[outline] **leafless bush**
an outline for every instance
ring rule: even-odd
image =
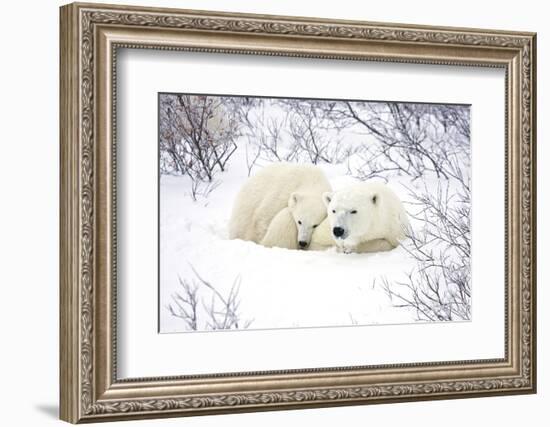
[[[193,180],[212,181],[216,170],[224,171],[227,162],[237,148],[236,139],[245,136],[249,174],[259,160],[319,163],[347,163],[351,174],[363,180],[375,177],[387,178],[393,175],[409,175],[415,180],[430,172],[439,178],[449,179],[452,159],[464,160],[469,157],[470,120],[468,107],[457,105],[441,105],[388,102],[371,102],[283,99],[176,95],[162,95],[160,102],[161,171],[165,173],[188,174]]]
[[[347,129],[363,136],[365,140],[348,166],[350,173],[363,180],[375,177],[387,177],[393,175],[407,175],[416,180],[426,173],[432,173],[439,178],[449,178],[449,157],[469,158],[469,108],[461,106],[448,106],[424,104],[385,102],[345,102],[328,103],[323,114],[333,122],[333,126],[341,130]]]
[[[190,280],[178,278],[181,287],[181,291],[172,295],[172,302],[167,308],[172,315],[183,320],[187,330],[213,330],[246,329],[251,325],[254,319],[243,319],[239,309],[240,304],[239,297],[239,290],[241,281],[239,277],[235,279],[228,294],[224,295],[219,291],[208,281],[204,279],[192,268],[195,277]]]
[[[228,105],[228,98],[207,96],[175,95],[164,94],[160,98],[160,113],[159,117],[160,135],[160,159],[161,173],[169,173],[189,176],[193,182],[212,182],[217,171],[224,171],[228,161],[237,149],[236,139],[239,135],[239,126],[234,114],[231,114],[232,105]]]
[[[257,157],[269,161],[293,161],[296,157],[296,149],[291,145],[286,145],[283,143],[282,130],[286,125],[286,119],[281,119],[260,117],[253,132],[247,135],[248,147],[253,147],[261,154]]]
[[[225,297],[206,281],[199,279],[203,285],[211,290],[212,294],[209,304],[203,303],[204,308],[208,314],[209,318],[207,322],[207,329],[217,330],[232,329],[245,329],[249,327],[253,320],[248,320],[241,322],[239,312],[239,307],[240,303],[238,299],[238,294],[241,280],[238,277],[234,282],[227,296]]]
[[[198,201],[199,197],[206,198],[217,188],[221,185],[221,181],[217,180],[211,182],[207,181],[206,182],[196,179],[191,179],[191,186],[189,194],[194,201]]]
[[[288,131],[292,139],[295,150],[303,159],[308,161],[313,164],[324,163],[340,163],[349,155],[343,148],[339,136],[339,132],[322,112],[322,106],[326,103],[322,101],[298,100],[285,100],[281,102],[288,111]]]
[[[470,110],[464,106],[456,105],[446,105],[442,104],[436,106],[432,109],[437,119],[443,127],[445,132],[454,133],[453,130],[464,138],[465,141],[469,143],[470,139]]]
[[[259,152],[257,160],[276,161],[304,162],[316,164],[323,163],[341,163],[354,151],[347,145],[342,143],[338,129],[327,115],[326,108],[327,101],[286,99],[270,100],[263,99],[261,103],[256,105],[245,113],[241,113],[242,120],[246,125],[246,133],[249,151],[254,153]]]
[[[245,155],[247,167],[248,176],[250,176],[256,164],[262,153],[262,146],[255,146],[249,143],[245,146]]]
[[[392,283],[383,278],[384,289],[396,306],[414,309],[419,320],[469,320],[471,316],[471,287],[470,256],[471,252],[470,213],[470,195],[468,182],[458,183],[453,181],[439,185],[436,192],[425,190],[420,192],[414,191],[410,193],[419,212],[412,215],[414,221],[424,226],[417,232],[410,232],[407,240],[403,247],[416,262],[416,268],[408,274],[407,281]]]
[[[193,280],[191,283],[178,277],[179,284],[182,288],[182,292],[173,294],[172,297],[173,303],[168,305],[168,309],[172,315],[181,319],[185,322],[187,330],[197,330],[198,326],[197,319],[197,310],[199,302],[197,294],[198,290],[198,285]]]
[[[287,126],[288,113],[283,113],[278,116],[273,114],[273,108],[274,102],[271,100],[264,100],[261,104],[255,106],[252,114],[249,110],[247,114],[241,113],[241,117],[245,117],[243,120],[246,138],[247,138],[247,153],[253,152],[258,154],[247,158],[247,164],[250,172],[257,160],[274,161],[293,161],[296,157],[296,149],[290,144],[283,144],[284,134],[284,130]]]
[[[393,175],[409,175],[415,180],[430,172],[439,178],[449,178],[450,158],[469,158],[469,109],[463,106],[384,102],[369,102],[285,99],[266,101],[258,106],[260,113],[252,119],[247,115],[250,132],[249,143],[259,147],[268,160],[309,162],[314,164],[347,162],[350,173],[363,180],[375,177],[387,178]],[[282,111],[282,119],[265,114],[265,107],[274,107]],[[360,144],[355,143],[358,137],[362,139]]]
[[[236,121],[243,127],[254,128],[254,120],[253,116],[255,111],[264,106],[266,99],[251,97],[243,96],[245,97],[229,97],[225,98],[225,107],[229,114],[233,116]]]

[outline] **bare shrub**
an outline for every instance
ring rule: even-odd
[[[197,320],[197,310],[199,302],[197,295],[198,289],[198,285],[194,282],[190,282],[179,277],[178,278],[179,283],[182,288],[182,292],[173,294],[172,297],[173,303],[168,305],[168,309],[172,315],[181,319],[184,321],[188,330],[197,330],[198,325]]]
[[[235,279],[227,296],[219,291],[208,281],[202,278],[192,266],[194,278],[189,280],[178,278],[182,290],[172,295],[172,303],[167,306],[171,315],[181,319],[185,324],[186,329],[194,331],[205,330],[247,329],[254,319],[243,319],[239,309],[240,304],[239,291],[241,280],[239,276]]]
[[[189,194],[194,201],[198,201],[199,197],[206,198],[217,188],[221,185],[221,181],[217,180],[211,182],[207,181],[205,182],[197,179],[193,180],[192,178],[191,182],[191,186]]]
[[[247,172],[248,176],[251,176],[252,171],[256,165],[262,153],[262,146],[255,146],[249,143],[245,146],[245,156],[247,167]]]
[[[248,165],[250,171],[259,159],[270,162],[275,161],[292,161],[296,159],[296,149],[290,144],[286,144],[282,141],[285,139],[285,130],[288,125],[288,113],[277,109],[277,103],[271,100],[263,100],[263,102],[257,105],[245,114],[241,112],[241,117],[245,117],[243,121],[245,130],[244,133],[247,139],[247,148],[248,152],[259,153],[251,158],[255,160]],[[282,114],[276,115],[272,114],[274,110]]]
[[[417,233],[410,231],[408,240],[402,246],[416,262],[416,268],[408,274],[407,281],[392,283],[383,278],[384,289],[396,306],[414,309],[419,320],[469,320],[471,316],[471,282],[470,259],[471,249],[470,216],[470,195],[468,183],[454,184],[457,188],[451,191],[450,184],[439,184],[436,192],[425,190],[421,192],[411,191],[411,196],[419,209],[417,214],[411,216],[423,226]]]
[[[345,156],[342,149],[341,141],[338,137],[338,131],[333,127],[331,122],[327,120],[325,116],[319,114],[323,101],[297,100],[286,100],[281,102],[286,108],[289,113],[288,126],[288,131],[291,137],[296,151],[303,158],[313,164],[324,163],[339,163],[344,160]]]
[[[239,135],[239,125],[234,114],[230,114],[233,107],[229,103],[229,98],[206,96],[182,95],[171,95],[165,94],[160,97],[159,125],[160,131],[160,161],[161,173],[183,175],[189,176],[196,187],[200,186],[197,182],[212,182],[217,171],[224,171],[227,166],[227,162],[237,149],[236,139]]]
[[[393,175],[407,175],[417,180],[426,173],[432,173],[439,178],[449,178],[448,169],[449,156],[469,157],[469,108],[461,106],[442,106],[438,105],[386,102],[349,102],[345,101],[331,104],[329,109],[325,109],[325,114],[333,123],[335,128],[351,130],[366,138],[352,162],[348,162],[349,171],[355,176],[363,180],[375,177],[387,177]]]
[[[242,120],[246,125],[247,146],[250,152],[260,153],[256,160],[274,161],[304,162],[313,164],[326,163],[340,163],[346,160],[353,151],[348,145],[344,144],[340,135],[340,130],[329,117],[327,112],[329,101],[288,99],[264,100],[253,107],[241,113]]]

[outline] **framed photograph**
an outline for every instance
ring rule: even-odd
[[[73,3],[61,8],[61,80],[60,87],[61,181],[60,386],[62,419],[73,423],[84,422],[527,393],[536,392],[536,115],[536,37],[534,33],[422,26]]]

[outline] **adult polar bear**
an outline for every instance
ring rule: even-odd
[[[266,167],[249,179],[240,191],[235,201],[229,225],[229,238],[234,239],[239,239],[251,241],[270,247],[280,247],[290,249],[305,249],[309,246],[313,230],[326,218],[327,212],[322,199],[323,193],[331,191],[331,187],[323,172],[318,167],[311,165],[299,165],[287,163],[276,163]]]
[[[323,194],[323,200],[327,209],[328,216],[313,234],[311,245],[311,250],[323,250],[335,245],[343,252],[347,253],[354,252],[359,253],[385,251],[390,250],[398,246],[399,242],[405,238],[409,225],[406,212],[399,197],[385,184],[373,182],[356,183],[333,193],[329,192]]]

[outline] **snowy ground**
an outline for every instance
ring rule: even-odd
[[[193,201],[189,194],[190,182],[188,177],[161,175],[160,187],[160,329],[163,333],[188,331],[189,327],[185,321],[171,314],[169,306],[174,306],[174,295],[186,295],[179,279],[186,280],[192,287],[197,286],[197,330],[207,329],[209,314],[221,309],[221,300],[207,287],[201,285],[196,274],[213,286],[224,299],[233,291],[239,304],[237,311],[241,327],[257,329],[403,323],[416,322],[415,311],[394,307],[382,286],[380,278],[384,277],[391,282],[405,280],[407,272],[416,266],[413,260],[402,247],[384,253],[366,254],[342,254],[332,250],[324,252],[287,250],[276,248],[266,248],[254,243],[227,239],[227,225],[235,196],[248,176],[243,145],[238,150],[230,160],[228,170],[217,175],[220,185],[207,197]],[[335,190],[354,180],[347,175],[345,165],[321,165]],[[388,183],[406,203],[408,196],[403,184],[412,186],[411,182],[395,180]]]

